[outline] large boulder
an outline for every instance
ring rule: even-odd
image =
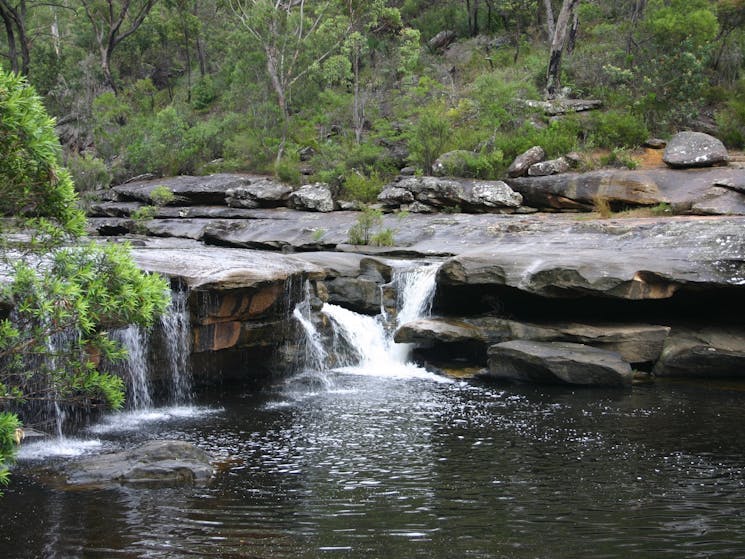
[[[452,30],[444,30],[439,32],[426,43],[433,53],[443,50],[456,40],[457,36],[456,32]]]
[[[264,207],[266,208],[277,207],[285,205],[292,191],[292,187],[267,178],[264,178],[256,180],[252,180],[249,184],[229,189],[225,193],[225,202],[229,207],[238,208],[257,208]]]
[[[745,330],[741,327],[709,327],[703,326],[696,328],[675,328],[665,343],[661,357],[655,367],[654,372],[657,376],[690,377],[732,377],[745,378]]]
[[[544,160],[546,156],[545,150],[540,146],[534,146],[523,153],[516,157],[516,158],[509,167],[507,171],[508,176],[513,178],[523,176],[527,174],[528,170],[531,166]]]
[[[554,342],[510,341],[491,346],[488,351],[489,359],[488,377],[498,379],[544,384],[562,384],[592,386],[629,386],[632,381],[633,373],[629,364],[623,360],[619,354],[579,344]]]
[[[562,157],[556,159],[538,162],[530,166],[528,170],[528,176],[546,176],[566,173],[570,168],[570,163],[566,158]]]
[[[699,132],[685,131],[677,134],[668,142],[663,155],[663,161],[668,165],[675,168],[706,167],[728,163],[728,153],[723,143],[715,137]]]
[[[209,454],[190,443],[174,440],[157,440],[147,442],[124,451],[83,458],[72,462],[65,466],[63,472],[63,479],[68,486],[107,487],[123,484],[130,485],[163,485],[205,483],[213,476],[212,458]]]
[[[479,213],[497,211],[511,210],[520,206],[523,198],[502,181],[488,181],[424,176],[422,177],[399,177],[382,191],[378,197],[379,201],[388,206],[403,206],[417,202],[427,207],[438,209],[459,208],[463,211]]]
[[[303,186],[290,194],[288,201],[288,206],[294,209],[306,211],[329,212],[334,211],[334,201],[330,187],[324,183],[315,183]]]

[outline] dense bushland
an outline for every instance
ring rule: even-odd
[[[2,0],[0,13],[13,34],[0,35],[1,64],[26,73],[57,118],[68,164],[82,192],[144,173],[162,175],[241,171],[275,174],[287,182],[324,181],[340,187],[344,196],[370,202],[382,184],[406,165],[426,174],[439,154],[457,149],[466,152],[451,171],[467,176],[491,178],[500,177],[515,155],[538,143],[552,156],[575,150],[635,148],[651,135],[664,136],[686,127],[715,133],[736,149],[745,145],[742,74],[745,48],[745,2],[741,0],[644,0],[603,1],[475,0],[400,1],[314,0],[275,3],[268,0],[157,0],[76,0],[61,5]],[[569,96],[601,99],[602,112],[550,118],[522,102],[544,99],[550,48],[563,9],[572,4],[558,81]],[[456,39],[447,49],[430,42],[438,33],[450,30]],[[101,53],[101,32],[115,33],[114,47],[105,58]],[[102,5],[122,20],[116,30]],[[13,17],[14,13],[24,17],[23,34]]]

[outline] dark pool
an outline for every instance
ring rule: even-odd
[[[462,382],[440,383],[427,379],[393,379],[332,372],[324,384],[310,374],[258,395],[231,389],[203,396],[195,411],[88,433],[102,442],[95,452],[149,438],[178,438],[196,442],[220,458],[220,471],[208,487],[63,491],[42,488],[30,473],[40,460],[21,460],[1,501],[0,557],[162,557],[285,558],[320,557],[411,558],[499,557],[512,558],[623,557],[726,558],[745,557],[745,384],[663,383],[611,391],[486,385]]]

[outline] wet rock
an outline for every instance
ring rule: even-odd
[[[563,384],[589,386],[630,386],[633,375],[630,365],[622,359],[619,354],[579,344],[556,342],[510,341],[491,346],[488,351],[489,359],[488,378],[544,384]]]
[[[665,342],[661,357],[654,369],[655,375],[670,377],[745,377],[745,330],[740,327],[720,327],[702,326],[697,328],[675,328]]]
[[[544,160],[546,156],[545,150],[540,146],[534,146],[515,158],[507,171],[508,176],[513,178],[523,176],[527,174],[528,170],[531,166]]]
[[[539,162],[534,164],[529,167],[528,172],[528,176],[544,176],[560,174],[569,171],[570,167],[569,161],[566,158],[562,157],[561,158]]]
[[[622,323],[618,324],[593,322],[589,323],[560,322],[548,321],[539,323],[511,320],[495,317],[477,317],[475,318],[437,318],[423,319],[402,325],[396,332],[395,341],[399,343],[414,343],[428,347],[439,344],[448,343],[481,342],[492,345],[503,341],[520,340],[540,341],[544,342],[557,341],[579,343],[620,354],[624,361],[631,363],[644,363],[655,362],[661,354],[664,342],[670,330],[668,326]]]
[[[174,194],[174,199],[169,205],[195,205],[224,204],[226,190],[245,186],[256,180],[263,180],[252,175],[231,174],[225,173],[201,177],[189,176],[180,176],[154,180],[138,181],[115,186],[111,190],[116,193],[119,201],[136,201],[148,204],[157,205],[151,194],[157,187],[165,187]]]
[[[150,441],[136,447],[119,452],[84,458],[68,464],[63,471],[65,482],[70,486],[107,487],[121,484],[132,485],[175,485],[205,483],[213,476],[212,460],[211,456],[191,443],[173,440]]]
[[[458,207],[462,210],[479,213],[497,210],[512,209],[519,207],[522,202],[522,197],[518,195],[505,183],[501,181],[482,181],[465,179],[425,177],[400,177],[386,187],[378,196],[378,200],[388,206],[397,206],[410,204],[417,202],[433,208],[451,208]]]
[[[699,132],[684,131],[677,134],[669,141],[663,155],[663,161],[668,165],[676,168],[705,167],[726,164],[728,160],[728,153],[722,142],[710,135]]]
[[[229,207],[238,208],[256,208],[263,207],[268,208],[277,207],[285,205],[293,189],[289,186],[275,181],[271,179],[262,178],[260,179],[252,179],[249,184],[228,189],[225,193],[225,202]]]
[[[289,195],[288,206],[294,209],[306,211],[329,212],[334,211],[334,201],[330,187],[324,183],[316,183],[305,185],[300,188]]]

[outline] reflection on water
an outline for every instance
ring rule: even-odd
[[[745,555],[743,469],[745,465],[745,435],[741,429],[745,392],[683,383],[637,387],[631,392],[569,390],[394,379],[329,372],[322,382],[300,377],[264,395],[216,394],[198,404],[212,413],[175,414],[128,429],[103,429],[95,434],[108,449],[151,437],[191,439],[220,458],[219,473],[209,487],[147,490],[123,489],[64,493],[41,488],[30,476],[35,460],[22,460],[0,505],[4,528],[0,534],[0,556],[7,557],[443,557],[665,557],[736,557]]]

